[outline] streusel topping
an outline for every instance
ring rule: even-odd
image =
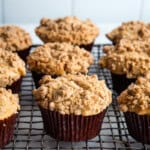
[[[131,22],[122,23],[122,25],[117,28],[113,30],[109,33],[106,35],[109,39],[115,43],[119,42],[122,39],[137,40],[144,40],[148,38],[150,38],[150,24],[147,24],[143,22],[139,21],[129,21]]]
[[[8,26],[1,26],[0,29],[0,48],[5,49],[3,50],[16,51],[20,51],[24,50],[28,48],[32,45],[32,43],[29,33],[28,33],[24,30],[21,28],[17,26],[12,25],[10,26],[6,25]]]
[[[85,50],[76,46],[66,43],[48,43],[35,49],[35,51],[28,56],[27,61],[29,65],[29,69],[38,73],[53,75],[62,75],[68,73],[74,74],[81,73],[86,73],[88,72],[88,68],[93,62],[93,57],[90,52],[88,52]]]
[[[18,94],[12,94],[12,91],[11,90],[7,90],[4,88],[0,88],[0,120],[2,120],[7,118],[14,114],[16,114],[20,108],[19,103],[19,98]]]
[[[25,64],[21,58],[15,53],[3,50],[4,49],[0,49],[0,87],[7,87],[5,86],[10,85],[19,79],[23,76],[25,76],[26,72],[25,68]]]
[[[150,77],[139,77],[136,82],[137,83],[132,84],[124,91],[121,94],[118,98],[119,108],[120,106],[121,111],[126,112],[134,112],[140,115],[150,115]]]
[[[61,113],[62,114],[71,114],[87,116],[98,114],[108,107],[112,100],[111,96],[111,92],[106,86],[104,80],[98,80],[97,76],[95,75],[91,76],[83,75],[75,75],[67,74],[69,75],[62,76],[55,79],[51,78],[51,76],[47,76],[49,75],[43,77],[40,82],[41,86],[33,91],[33,94],[38,103],[42,108],[49,109],[52,111],[57,111]]]
[[[119,75],[125,74],[129,78],[135,78],[141,75],[143,75],[148,71],[150,70],[150,40],[142,41],[132,41],[124,39],[125,40],[122,40],[117,44],[114,46],[105,46],[104,48],[104,52],[107,54],[101,58],[99,62],[102,67],[104,68],[108,68],[112,72],[116,74],[121,74]]]
[[[51,42],[68,42],[77,45],[89,44],[93,42],[98,35],[99,34],[99,30],[97,26],[93,24],[91,20],[88,19],[84,21],[81,20],[76,17],[74,17],[68,16],[70,17],[59,18],[55,20],[46,18],[41,19],[40,26],[36,28],[35,32],[41,39],[43,41],[46,43]]]

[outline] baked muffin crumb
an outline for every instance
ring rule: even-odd
[[[5,26],[1,26],[0,29],[0,48],[5,49],[3,50],[14,51],[12,52],[17,51],[22,51],[28,48],[32,45],[32,41],[30,35],[26,31],[21,28],[17,26],[11,25],[7,25]]]
[[[150,68],[150,40],[148,39],[144,41],[131,41],[126,39],[122,39],[118,44],[111,46],[105,46],[104,48],[104,52],[107,54],[99,60],[101,67],[110,69],[112,73],[118,74],[121,75],[125,74],[127,77],[128,78],[136,78],[141,75],[144,75],[146,71],[147,72],[148,72]]]
[[[150,77],[149,75],[145,77],[139,77],[135,83],[130,85],[126,90],[122,92],[118,98],[118,100],[119,106],[121,111],[126,112],[134,112],[140,115],[150,115],[150,83]]]
[[[82,21],[76,17],[71,16],[67,16],[69,17],[59,18],[55,20],[46,18],[42,18],[40,22],[40,26],[35,29],[36,34],[46,43],[51,42],[64,42],[71,43],[77,45],[84,45],[92,43],[98,35],[99,34],[99,30],[97,26],[93,24],[91,20],[87,19],[86,21]]]
[[[150,24],[147,24],[141,21],[130,21],[128,22],[122,23],[122,25],[117,28],[113,30],[109,33],[105,35],[109,38],[109,39],[115,43],[118,43],[121,39],[136,40],[145,40],[149,38],[150,38]]]
[[[16,53],[11,53],[13,52],[6,51],[0,48],[0,87],[5,87],[9,85],[9,86],[16,81],[21,78],[21,77],[26,75],[25,63],[24,62]]]
[[[74,46],[68,43],[48,43],[35,49],[35,51],[30,54],[27,59],[27,63],[29,64],[29,69],[38,73],[54,75],[62,75],[68,73],[74,74],[81,73],[86,73],[88,72],[88,68],[93,62],[93,57],[90,52],[87,52],[87,51],[83,49],[78,47],[79,46]]]
[[[55,79],[51,78],[51,76],[44,76],[40,81],[41,86],[33,91],[33,96],[34,94],[35,98],[41,107],[47,109],[54,111],[54,110],[59,112],[62,114],[71,114],[87,116],[98,114],[108,107],[112,100],[111,98],[111,94],[110,90],[106,87],[105,82],[102,80],[98,80],[97,76],[95,75],[91,76],[83,75],[75,75],[67,74],[69,75],[62,76]]]
[[[7,118],[11,116],[12,115],[16,114],[20,108],[19,103],[19,98],[18,94],[12,94],[11,90],[7,90],[4,88],[0,88],[0,120],[2,120]]]

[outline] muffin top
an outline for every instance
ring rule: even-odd
[[[19,98],[18,94],[12,94],[12,91],[11,90],[7,90],[4,88],[0,88],[0,120],[2,120],[7,118],[14,114],[16,114],[20,108],[19,103]]]
[[[7,87],[5,86],[10,85],[19,79],[26,74],[25,65],[25,64],[21,58],[15,53],[8,51],[6,51],[2,49],[0,49],[0,87]]]
[[[143,22],[139,21],[129,21],[131,22],[122,23],[122,25],[115,29],[110,32],[111,33],[106,34],[106,35],[109,39],[115,43],[119,42],[122,39],[137,40],[144,40],[148,38],[150,38],[150,24],[147,24]]]
[[[62,75],[68,73],[74,74],[81,73],[86,73],[88,72],[88,68],[93,62],[93,57],[90,52],[87,52],[87,51],[83,49],[78,47],[79,46],[74,46],[70,44],[64,43],[48,43],[35,49],[35,51],[29,55],[27,59],[27,63],[29,64],[29,69],[38,73],[53,75]]]
[[[121,94],[118,98],[118,100],[119,106],[121,111],[126,112],[134,112],[140,115],[150,115],[150,77],[148,74],[148,77],[139,77],[133,85],[133,83],[124,91]]]
[[[41,38],[41,40],[45,42],[45,43],[52,42],[68,42],[76,45],[80,45],[89,44],[93,42],[98,35],[99,34],[99,30],[97,26],[93,24],[91,20],[88,19],[84,21],[81,20],[76,17],[70,16],[62,18],[60,18],[54,20],[46,18],[41,19],[40,24],[40,26],[35,29],[36,34]]]
[[[57,111],[61,113],[62,114],[71,114],[87,116],[98,114],[108,107],[112,100],[110,91],[106,86],[104,80],[98,80],[97,76],[95,75],[91,76],[83,75],[74,75],[68,74],[54,79],[47,75],[43,77],[40,81],[41,86],[33,91],[33,94],[38,103],[42,108],[49,109],[52,111]]]
[[[0,48],[5,49],[3,50],[16,51],[20,51],[24,50],[28,48],[32,45],[32,42],[30,36],[26,31],[21,28],[17,26],[11,25],[7,25],[5,26],[1,26],[0,29]]]
[[[144,41],[132,41],[124,39],[114,46],[105,46],[103,50],[107,54],[101,58],[99,62],[100,64],[103,68],[107,68],[111,70],[111,72],[116,74],[121,75],[125,74],[127,77],[128,78],[137,78],[137,76],[144,75],[149,69],[150,71],[150,40]]]

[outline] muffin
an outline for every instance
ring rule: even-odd
[[[94,137],[99,134],[105,113],[108,107],[112,100],[111,98],[111,94],[110,90],[106,86],[104,80],[98,80],[96,75],[91,76],[83,75],[74,75],[69,74],[62,76],[55,79],[47,75],[43,77],[40,81],[41,86],[33,91],[33,94],[40,108],[46,133],[52,137],[58,140],[69,141],[82,141],[90,139]]]
[[[0,50],[0,87],[7,87],[5,88],[10,89],[14,92],[12,93],[18,93],[20,90],[21,83],[22,77],[26,75],[25,64],[23,60],[15,53],[1,49]]]
[[[38,26],[35,30],[36,33],[44,43],[53,42],[65,42],[80,46],[81,48],[85,48],[87,50],[91,51],[93,44],[95,40],[99,33],[99,31],[98,27],[94,24],[93,24],[91,20],[87,19],[88,20],[83,21],[78,18],[74,16],[70,16],[62,18],[54,19],[56,20],[46,18],[42,18],[40,22],[40,26]]]
[[[50,75],[54,77],[60,76],[68,73],[73,74],[83,73],[87,73],[88,72],[88,68],[93,62],[93,56],[87,51],[83,49],[78,47],[79,46],[74,46],[68,43],[48,43],[35,49],[35,51],[30,54],[27,59],[27,62],[29,66],[29,68],[32,72],[33,77],[35,82],[36,87],[38,87],[38,82],[40,78],[44,75]]]
[[[7,90],[4,88],[0,88],[0,99],[1,97],[0,102],[0,149],[4,147],[4,146],[10,142],[13,136],[14,126],[16,122],[16,119],[19,108],[20,110],[19,102],[19,98],[17,94],[12,94],[11,90]]]
[[[131,22],[121,23],[123,24],[110,32],[111,33],[106,34],[106,35],[114,44],[118,43],[121,39],[136,40],[144,40],[150,38],[150,24],[147,24],[143,22],[139,21],[129,21]]]
[[[32,42],[30,36],[26,31],[21,28],[17,26],[11,25],[4,25],[6,26],[1,26],[0,29],[0,48],[4,49],[5,50],[18,53],[19,56],[25,61],[26,61],[26,57],[29,53],[30,48],[32,44]]]
[[[99,62],[102,68],[106,68],[110,70],[111,72],[113,84],[113,89],[117,91],[117,93],[119,93],[126,89],[128,85],[132,82],[136,82],[135,81],[138,76],[146,75],[145,74],[150,68],[150,40],[142,41],[132,41],[124,39],[117,44],[113,46],[105,46],[103,50],[107,54],[101,58]]]
[[[125,118],[128,130],[131,136],[137,140],[138,141],[143,143],[150,144],[150,102],[150,77],[139,77],[134,84],[131,84],[126,90],[122,92],[118,98],[118,100],[119,106],[121,111],[123,111]]]

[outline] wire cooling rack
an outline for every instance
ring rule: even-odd
[[[150,145],[145,145],[136,141],[129,135],[123,115],[119,110],[116,103],[116,95],[113,91],[113,103],[109,108],[105,116],[102,127],[101,132],[98,136],[90,140],[81,142],[67,142],[57,141],[44,133],[43,124],[40,112],[38,107],[36,103],[33,98],[32,93],[34,86],[31,73],[28,71],[27,75],[28,76],[24,77],[20,94],[20,98],[21,110],[18,116],[13,139],[11,143],[7,145],[4,149],[9,150],[24,150],[22,149],[29,150],[150,150]],[[105,79],[106,82],[109,88],[112,89],[112,85],[110,73],[106,70],[99,67],[98,63],[98,59],[103,55],[102,51],[103,45],[94,45],[92,52],[95,58],[95,64],[91,66],[90,71],[89,69],[89,74],[93,74],[96,73],[100,79]],[[33,48],[36,46],[32,47]]]

